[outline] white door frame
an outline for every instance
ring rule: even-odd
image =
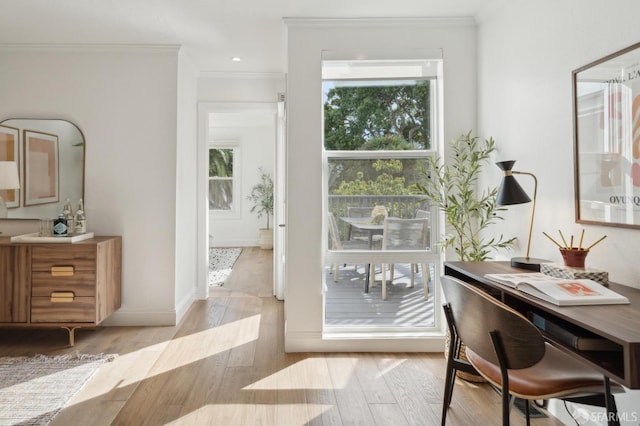
[[[286,239],[286,151],[286,111],[284,99],[277,103],[276,146],[275,169],[275,192],[274,229],[273,272],[274,294],[278,300],[284,300],[285,294],[285,280],[286,276],[285,269]]]
[[[209,236],[208,186],[208,114],[213,113],[222,113],[255,111],[272,112],[275,120],[277,116],[278,106],[277,102],[198,102],[198,133],[197,156],[197,223],[196,252],[197,258],[196,265],[197,269],[196,274],[197,283],[196,298],[201,299],[207,299],[208,293]]]

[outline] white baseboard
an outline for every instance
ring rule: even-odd
[[[176,312],[176,324],[180,323],[183,318],[193,303],[196,299],[196,288],[194,287],[178,302]]]
[[[353,336],[339,336],[328,338],[323,338],[322,333],[314,332],[287,332],[285,335],[285,352],[431,352],[436,353],[444,351],[445,343],[445,337],[440,335],[416,337],[403,337],[377,338],[370,336],[355,337]]]

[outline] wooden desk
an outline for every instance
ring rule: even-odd
[[[640,389],[640,290],[613,283],[608,287],[614,291],[627,297],[631,303],[627,305],[600,305],[559,307],[486,278],[484,274],[495,273],[513,273],[532,272],[511,267],[509,262],[444,262],[444,273],[475,285],[494,296],[523,314],[538,313],[550,319],[560,319],[580,328],[591,332],[620,346],[620,351],[581,351],[564,344],[547,335],[548,340],[555,345],[579,357],[607,376],[632,389]]]

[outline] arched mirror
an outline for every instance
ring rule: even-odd
[[[12,170],[8,173],[18,179],[4,179],[14,183],[4,184],[5,188],[0,188],[0,194],[6,206],[6,219],[32,219],[55,218],[62,210],[64,204],[68,198],[75,209],[80,198],[84,198],[84,173],[85,139],[80,129],[74,124],[68,121],[56,119],[8,119],[0,122],[0,164]],[[6,164],[11,161],[16,164]]]

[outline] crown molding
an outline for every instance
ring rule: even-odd
[[[291,18],[287,17],[283,18],[283,23],[289,28],[332,28],[375,27],[395,27],[399,26],[405,27],[437,28],[440,27],[474,27],[476,24],[474,17],[471,16],[467,17],[427,17],[369,18]]]
[[[6,43],[0,45],[0,51],[11,52],[52,52],[50,51],[60,52],[138,52],[142,51],[147,52],[155,51],[160,52],[176,52],[180,50],[181,45],[173,44],[110,44],[72,43],[33,44],[25,43]]]
[[[210,79],[225,79],[248,80],[279,80],[285,78],[285,72],[243,72],[221,71],[199,71],[199,78]]]

